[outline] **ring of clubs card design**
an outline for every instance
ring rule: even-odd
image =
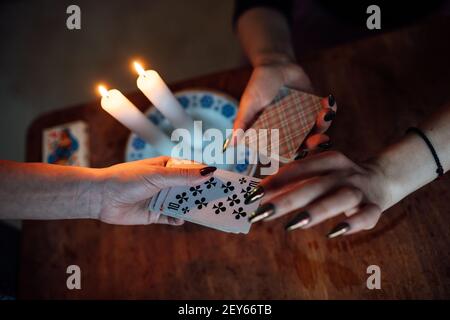
[[[201,184],[190,186],[173,187],[162,190],[151,202],[149,207],[151,211],[158,211],[163,214],[227,232],[240,233],[248,233],[250,226],[247,217],[259,206],[259,201],[246,205],[245,200],[251,190],[252,190],[259,184],[260,180],[256,178],[241,175],[233,172],[221,170],[217,170],[214,175]]]

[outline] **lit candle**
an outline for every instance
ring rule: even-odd
[[[99,85],[98,89],[102,97],[101,102],[101,107],[121,123],[135,133],[141,138],[149,143],[162,155],[170,155],[174,144],[163,132],[150,121],[146,117],[142,112],[118,90],[114,89],[108,90],[103,86]]]
[[[153,70],[145,70],[139,63],[135,62],[134,63],[135,68],[139,75],[137,82],[138,87],[151,102],[168,120],[175,128],[184,128],[189,130],[193,130],[193,120],[186,112],[172,93],[158,73]]]

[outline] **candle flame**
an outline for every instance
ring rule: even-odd
[[[108,90],[104,87],[106,86],[100,85],[98,86],[98,90],[101,96],[103,97],[107,95],[108,94]]]
[[[144,68],[139,63],[135,61],[134,64],[134,66],[136,70],[139,75],[143,75],[145,72]]]

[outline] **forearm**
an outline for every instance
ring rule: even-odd
[[[437,167],[436,163],[428,147],[422,138],[416,134],[411,133],[403,137],[400,141],[384,150],[379,156],[375,158],[376,167],[381,171],[381,176],[388,181],[388,189],[389,199],[386,204],[387,208],[391,206],[416,190],[436,179],[437,175],[436,171]],[[437,153],[445,172],[447,172],[450,168],[450,107],[447,107],[433,116],[419,127],[431,141]]]
[[[239,18],[237,22],[237,34],[241,44],[245,52],[253,66],[268,64],[275,62],[293,62],[295,58],[291,40],[291,36],[289,26],[285,17],[279,12],[273,9],[262,7],[256,7],[243,13]]]
[[[100,169],[93,169],[77,167],[71,167],[34,163],[18,163],[7,161],[0,161],[0,219],[73,219],[92,218],[97,217],[101,203],[101,199],[98,181]]]

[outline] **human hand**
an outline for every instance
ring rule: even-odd
[[[99,213],[97,218],[102,221],[110,224],[131,225],[145,225],[153,223],[158,223],[176,225],[183,224],[182,220],[169,217],[148,210],[148,206],[152,196],[156,195],[158,191],[167,187],[195,185],[204,182],[212,175],[216,168],[215,167],[170,165],[171,157],[159,157],[155,158],[115,165],[101,170],[99,182],[101,197],[101,203]]]
[[[249,218],[249,222],[254,223],[261,220],[272,220],[292,212],[298,213],[286,226],[287,231],[294,230],[298,228],[307,229],[344,212],[347,218],[328,233],[329,238],[345,234],[346,235],[373,228],[379,220],[381,213],[400,200],[391,198],[390,186],[388,181],[375,161],[368,162],[358,165],[339,152],[329,151],[317,154],[302,160],[292,162],[281,168],[277,174],[266,178],[261,183],[251,194],[246,202],[250,203],[262,197],[262,205]]]
[[[247,130],[261,111],[273,101],[282,86],[285,86],[306,92],[313,92],[311,83],[304,70],[298,65],[294,63],[285,61],[273,61],[255,67],[242,97],[234,125],[234,129],[240,129]],[[318,149],[328,149],[331,145],[329,142],[329,137],[324,134],[329,127],[336,114],[337,107],[335,103],[334,96],[330,96],[322,101],[323,106],[323,110],[318,114],[315,127],[305,141],[302,146],[299,146],[299,152],[296,159],[302,158]],[[224,142],[224,149],[228,146],[237,143],[235,133]]]

